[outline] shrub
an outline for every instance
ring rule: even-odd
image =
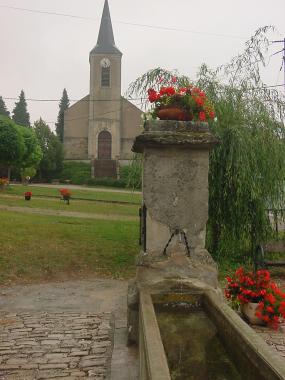
[[[60,182],[64,182],[68,180],[72,183],[78,185],[80,185],[87,184],[89,179],[90,179],[91,173],[91,167],[90,163],[82,162],[74,162],[64,161],[63,165],[63,169],[59,176]]]
[[[89,178],[86,184],[90,186],[105,186],[110,187],[125,188],[126,186],[126,182],[122,179],[116,180],[118,179],[108,178]]]

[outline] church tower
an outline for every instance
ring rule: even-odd
[[[131,149],[135,136],[141,132],[141,110],[128,100],[121,96],[121,64],[122,54],[115,44],[108,2],[105,0],[103,12],[96,46],[92,50],[89,55],[90,71],[90,91],[88,95],[73,104],[65,111],[64,122],[64,154],[65,160],[91,162],[91,176],[99,178],[111,177],[116,179],[119,174],[119,167],[130,164],[133,156]]]
[[[93,160],[117,160],[120,155],[121,147],[121,114],[122,110],[121,87],[121,62],[122,54],[115,44],[112,25],[110,15],[108,0],[105,0],[97,43],[89,55],[90,69],[90,86],[89,109],[89,120],[88,153],[89,158]]]

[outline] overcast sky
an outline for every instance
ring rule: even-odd
[[[110,9],[116,44],[123,54],[122,69],[122,93],[126,90],[130,82],[149,69],[159,66],[169,69],[177,69],[182,73],[194,78],[199,65],[204,62],[213,67],[226,62],[243,50],[245,42],[259,26],[274,25],[277,30],[271,37],[275,39],[283,39],[285,35],[285,0],[205,0],[201,1],[185,0],[109,0]],[[0,0],[0,96],[14,98],[24,89],[26,98],[45,99],[59,99],[65,86],[71,99],[79,99],[89,93],[89,52],[96,44],[104,0]],[[28,108],[32,122],[41,116],[53,128],[58,114],[58,103],[28,101]],[[269,86],[284,82],[283,71],[279,72],[281,64],[281,54],[270,58],[268,69],[264,72],[264,78]],[[84,19],[29,12],[21,10],[9,9],[2,6],[16,7],[54,13],[61,13],[89,18]],[[138,24],[183,29],[188,31],[173,31],[129,24]],[[7,107],[12,111],[15,100],[5,100]],[[281,49],[281,45],[270,46],[269,54]]]

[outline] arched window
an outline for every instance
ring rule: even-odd
[[[110,132],[106,131],[101,131],[98,136],[98,159],[111,159],[111,153],[112,137]]]
[[[101,67],[101,87],[110,87],[110,67]]]

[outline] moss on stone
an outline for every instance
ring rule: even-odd
[[[194,131],[181,132],[159,131],[155,132],[144,132],[140,135],[136,137],[132,150],[139,153],[143,152],[145,147],[153,147],[176,146],[178,145],[182,147],[192,147],[193,149],[197,148],[204,149],[202,148],[208,149],[217,144],[219,140],[209,132],[192,132]]]

